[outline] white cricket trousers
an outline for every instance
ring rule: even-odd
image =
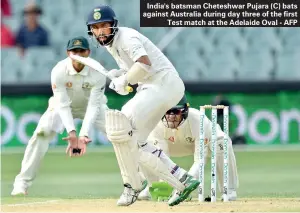
[[[122,113],[124,113],[131,122],[138,143],[145,143],[149,134],[155,127],[169,109],[177,105],[182,98],[184,94],[185,89],[184,84],[180,77],[173,73],[169,72],[167,73],[159,73],[147,82],[140,86],[139,90],[134,97],[125,104],[122,108]]]
[[[22,162],[21,169],[20,173],[15,177],[14,187],[21,187],[26,189],[32,185],[32,183],[36,176],[39,167],[41,162],[45,155],[49,147],[49,144],[54,138],[58,133],[62,133],[64,129],[63,125],[57,110],[53,106],[50,98],[49,103],[49,107],[40,119],[38,125],[29,141],[27,146],[25,152]],[[102,132],[105,133],[105,111],[107,108],[107,106],[103,104],[95,122],[96,127]],[[76,118],[83,119],[85,112],[79,110],[75,113],[72,112],[74,120]]]

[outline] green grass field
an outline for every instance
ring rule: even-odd
[[[10,194],[15,175],[19,172],[23,153],[2,152],[1,158],[1,172],[2,178],[1,182],[2,204],[6,205],[23,202],[31,202],[43,200],[67,200],[71,202],[73,199],[80,200],[100,199],[109,198],[116,199],[121,193],[123,189],[117,163],[111,148],[103,147],[105,148],[97,148],[93,151],[80,158],[70,158],[65,155],[62,148],[60,153],[55,149],[50,149],[45,158],[42,164],[38,175],[32,186],[26,199],[22,198],[12,198]],[[271,151],[267,152],[263,151],[236,152],[236,156],[238,167],[240,186],[238,192],[238,198],[242,200],[280,198],[296,199],[300,197],[300,149],[292,151]],[[175,162],[187,169],[192,165],[192,156],[181,158],[174,158]],[[206,167],[205,185],[206,193],[209,196],[209,163]]]

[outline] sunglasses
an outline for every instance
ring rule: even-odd
[[[87,51],[88,50],[84,49],[77,48],[75,49],[69,50],[75,53],[83,53]]]
[[[171,114],[178,115],[182,113],[183,109],[173,109],[169,110],[165,113],[167,114]]]

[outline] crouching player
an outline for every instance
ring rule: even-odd
[[[64,127],[69,135],[63,139],[69,142],[66,152],[71,156],[76,155],[83,155],[86,150],[86,144],[91,141],[88,134],[93,122],[99,130],[105,133],[105,122],[106,98],[104,94],[106,81],[106,77],[94,70],[68,58],[58,62],[51,72],[51,82],[54,96],[50,98],[48,108],[41,118],[26,148],[20,173],[15,177],[14,188],[11,195],[27,194],[27,190],[32,183],[36,175],[39,165],[48,149],[50,143],[58,133],[63,133]],[[88,40],[83,37],[77,37],[69,40],[67,47],[67,55],[76,54],[84,57],[88,57],[90,53]],[[74,123],[74,118],[84,119],[79,134],[77,134]]]
[[[184,96],[178,105],[168,110],[162,119],[149,136],[149,141],[151,141],[158,147],[171,157],[181,157],[183,156],[194,155],[194,163],[188,173],[198,179],[200,164],[199,165],[200,154],[199,147],[200,111],[194,108],[190,108],[185,97]],[[231,201],[237,199],[238,178],[236,162],[231,140],[229,140],[229,181],[228,196]],[[217,174],[219,190],[223,194],[222,190],[223,188],[223,139],[224,133],[218,124],[217,127]],[[139,200],[147,200],[151,199],[151,194],[155,197],[166,196],[165,192],[168,191],[165,184],[161,183],[154,183],[150,193],[148,187],[140,193]],[[205,148],[205,162],[206,162],[211,153],[211,146],[210,142],[211,134],[211,122],[206,116],[204,122],[206,147]],[[178,195],[175,189],[169,201],[175,199]],[[148,182],[158,181],[158,178],[153,177]],[[156,184],[158,188],[154,188]]]

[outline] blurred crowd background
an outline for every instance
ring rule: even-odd
[[[55,63],[66,56],[66,41],[74,36],[82,35],[87,37],[85,21],[87,12],[96,5],[104,3],[113,7],[119,19],[121,26],[127,26],[139,30],[150,38],[156,45],[166,36],[172,35],[172,28],[139,28],[139,0],[127,0],[125,4],[119,0],[38,0],[34,1],[18,0],[2,0],[2,20],[1,24],[2,40],[2,67],[10,72],[3,72],[2,83],[48,83],[50,71]],[[251,80],[255,81],[270,80],[291,80],[300,79],[300,74],[298,70],[300,63],[300,28],[181,28],[173,40],[169,39],[170,44],[162,46],[164,51],[177,68],[184,80],[189,81],[218,81]],[[97,50],[93,48],[93,57],[98,58],[106,68],[113,68],[115,64],[112,58],[101,47]]]
[[[139,21],[139,0],[1,0],[1,79],[2,89],[1,122],[2,126],[1,135],[1,145],[14,146],[25,144],[30,136],[41,114],[47,108],[47,100],[51,94],[50,81],[51,70],[56,63],[66,57],[66,46],[69,39],[75,36],[83,36],[87,37],[85,21],[87,12],[95,6],[101,4],[107,4],[113,7],[119,20],[120,26],[131,27],[140,31],[161,48],[175,66],[186,84],[187,94],[192,106],[197,108],[202,104],[211,104],[226,103],[231,106],[232,123],[232,136],[237,138],[235,143],[262,144],[299,144],[300,120],[300,67],[300,28],[273,28],[269,27],[259,28],[250,27],[180,28],[141,28]],[[92,51],[91,56],[101,62],[105,68],[111,69],[117,66],[113,59],[104,48],[98,48],[91,43]],[[117,96],[111,91],[107,91],[109,106],[119,108],[128,98]],[[95,132],[95,136],[101,144],[104,139]],[[60,144],[58,138],[54,144]]]

